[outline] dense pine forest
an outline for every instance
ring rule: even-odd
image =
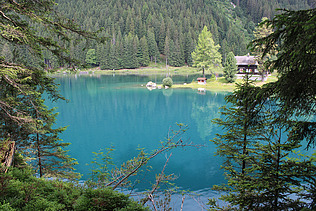
[[[222,1],[208,0],[173,0],[169,1],[151,0],[143,0],[139,1],[133,0],[96,0],[92,1],[78,0],[71,0],[67,1],[57,0],[57,10],[62,15],[73,20],[85,30],[92,31],[99,31],[99,36],[107,38],[107,42],[102,44],[95,42],[88,42],[78,36],[71,43],[66,46],[69,50],[71,56],[91,67],[100,66],[101,69],[130,69],[147,66],[152,62],[166,62],[171,66],[192,65],[192,58],[191,54],[195,48],[199,34],[205,25],[209,29],[216,44],[220,45],[220,51],[224,63],[229,52],[233,52],[236,55],[244,55],[249,52],[247,45],[253,38],[253,31],[263,17],[271,18],[277,13],[275,8],[304,9],[312,7],[312,0],[279,0],[269,1],[247,0]],[[26,60],[28,66],[37,66],[42,62],[33,57],[32,53],[20,47],[10,46],[4,42],[0,53],[9,61]],[[46,52],[43,59],[48,68],[55,68],[72,66],[72,64],[62,62],[50,53]],[[35,31],[41,31],[40,35],[45,35],[44,29],[34,26]],[[59,42],[63,41],[56,38]]]

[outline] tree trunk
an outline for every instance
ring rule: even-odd
[[[5,153],[4,151],[4,158],[3,156],[4,162],[1,164],[5,167],[4,171],[5,173],[9,170],[8,169],[12,164],[14,160],[14,156],[16,147],[15,141],[10,141],[6,144],[8,145],[8,149]]]
[[[278,139],[277,152],[277,157],[275,163],[276,161],[276,179],[275,177],[277,185],[277,186],[275,190],[274,201],[274,206],[273,204],[274,210],[278,210],[279,191],[279,174],[280,158],[281,154],[280,150],[281,152],[280,146],[281,142],[281,138]]]
[[[39,139],[39,135],[37,132],[37,149],[38,163],[40,177],[44,176],[43,175],[42,169],[41,158],[40,144],[39,141],[40,143]]]

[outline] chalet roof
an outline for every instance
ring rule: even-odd
[[[254,56],[250,56],[249,54],[245,56],[235,56],[235,57],[237,61],[237,65],[258,65],[258,62],[256,61]]]

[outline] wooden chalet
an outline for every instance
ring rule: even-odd
[[[236,60],[237,60],[237,64],[238,68],[237,74],[247,74],[258,75],[259,73],[258,69],[257,71],[258,66],[258,62],[256,61],[254,56],[250,56],[249,54],[245,56],[235,56]]]

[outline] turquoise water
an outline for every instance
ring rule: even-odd
[[[214,185],[225,182],[223,172],[220,168],[222,159],[215,155],[216,147],[209,140],[214,138],[216,133],[222,133],[221,129],[212,124],[211,120],[220,117],[219,108],[225,104],[224,98],[228,93],[217,93],[209,91],[200,93],[196,90],[187,89],[149,90],[144,85],[151,80],[159,83],[164,76],[116,76],[64,75],[56,78],[56,82],[60,84],[60,93],[68,99],[69,103],[61,101],[48,106],[57,106],[59,114],[57,124],[59,126],[69,126],[61,137],[64,141],[72,143],[69,148],[71,157],[76,158],[79,163],[76,170],[82,174],[82,180],[88,179],[92,167],[87,165],[92,162],[94,152],[113,146],[115,150],[112,156],[115,163],[119,165],[137,155],[137,148],[144,148],[147,153],[160,147],[160,141],[166,137],[170,128],[177,130],[177,123],[187,124],[189,129],[183,136],[183,140],[204,146],[199,148],[189,147],[182,149],[175,149],[157,156],[149,163],[152,167],[152,171],[141,174],[138,178],[142,183],[135,186],[136,192],[141,192],[150,188],[155,181],[155,175],[161,172],[168,156],[172,153],[166,169],[166,173],[173,173],[179,178],[173,182],[182,190],[190,190],[194,194],[199,194],[199,196],[186,195],[183,210],[206,210],[206,204],[209,198],[218,197],[218,193],[209,189]],[[174,194],[172,198],[172,207],[176,210],[180,210],[182,194]],[[183,84],[192,81],[196,76],[188,77],[184,76],[178,77],[174,76],[173,80]],[[302,152],[310,156],[314,150]]]
[[[214,156],[216,150],[214,144],[208,140],[215,138],[215,134],[221,132],[217,126],[211,123],[211,119],[220,117],[219,108],[225,104],[224,96],[228,93],[218,93],[207,91],[201,94],[196,90],[187,89],[149,90],[144,86],[149,80],[161,82],[162,76],[125,76],[71,76],[56,77],[56,82],[60,84],[61,95],[69,99],[69,103],[59,101],[58,103],[50,104],[50,106],[57,106],[59,114],[57,124],[61,126],[69,126],[61,138],[66,142],[70,142],[70,155],[78,160],[77,171],[83,174],[82,180],[89,178],[90,167],[86,165],[92,161],[94,152],[112,146],[116,149],[112,155],[116,164],[120,164],[136,155],[138,148],[145,148],[148,153],[160,146],[160,141],[166,137],[170,128],[177,129],[176,123],[183,123],[188,125],[189,130],[184,134],[183,139],[204,146],[199,148],[190,147],[172,150],[172,154],[165,173],[173,173],[179,177],[174,183],[179,187],[186,190],[197,191],[208,189],[213,185],[224,182],[223,173],[220,169],[221,158]],[[170,152],[155,157],[150,164],[153,168],[152,172],[141,176],[142,184],[135,187],[141,190],[150,188],[150,183],[154,183],[155,175],[161,171]],[[173,80],[183,83],[193,81],[191,77],[173,77]]]

